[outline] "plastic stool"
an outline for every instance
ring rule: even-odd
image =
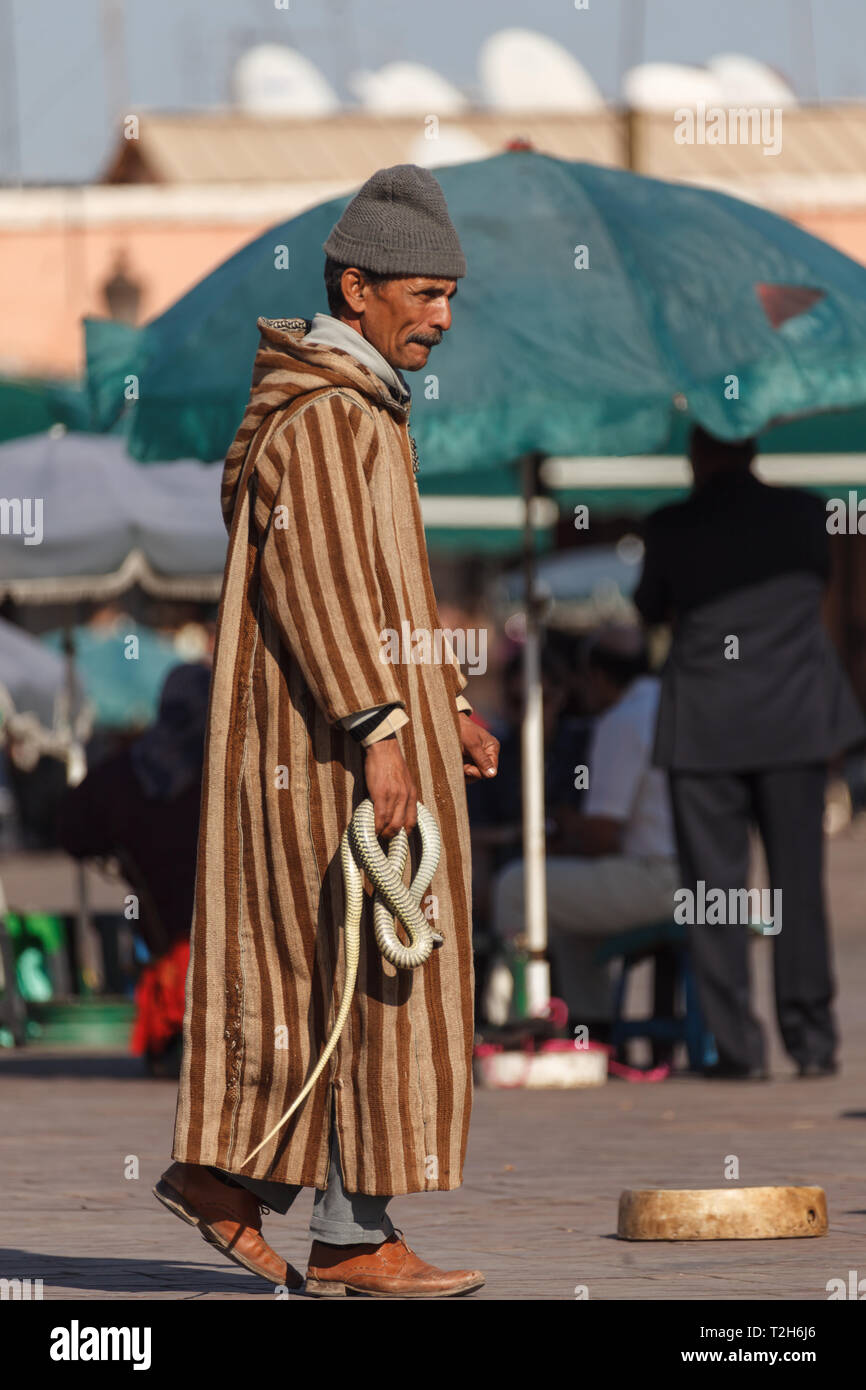
[[[718,1060],[714,1040],[704,1027],[698,997],[696,981],[688,950],[685,925],[666,920],[620,933],[604,941],[595,953],[596,962],[603,963],[622,958],[622,967],[614,988],[613,1013],[610,1041],[614,1048],[631,1038],[647,1038],[652,1044],[654,1065],[670,1063],[677,1043],[685,1043],[691,1071],[699,1071]],[[630,971],[634,966],[650,958],[655,960],[653,1015],[643,1019],[623,1018]],[[678,1014],[676,1008],[677,995],[683,1000],[684,1013]]]

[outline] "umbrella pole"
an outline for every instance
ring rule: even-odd
[[[87,879],[85,865],[81,859],[75,863],[76,894],[77,898],[75,944],[74,956],[81,983],[88,994],[98,988],[102,978],[101,958],[99,938],[90,916]],[[75,714],[78,685],[74,628],[67,622],[64,634],[64,651],[66,659],[66,689],[67,705],[66,716],[69,734],[66,769],[68,786],[76,786],[82,781],[87,771],[85,750],[75,734]]]
[[[526,640],[524,650],[524,712],[522,724],[522,788],[525,938],[528,959],[526,969],[526,997],[529,1016],[536,1017],[545,1014],[550,998],[550,972],[547,957],[547,911],[545,857],[544,757],[541,670],[541,640],[540,605],[535,586],[534,503],[536,493],[537,455],[530,454],[523,461],[524,530],[523,537],[523,559],[526,611]]]

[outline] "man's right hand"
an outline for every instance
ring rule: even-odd
[[[377,835],[390,839],[402,828],[411,831],[417,823],[417,790],[396,739],[392,736],[370,745],[366,750],[365,769],[365,782],[375,810],[375,826]]]

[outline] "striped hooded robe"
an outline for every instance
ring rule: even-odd
[[[383,1195],[456,1188],[462,1180],[471,1104],[473,1017],[469,837],[458,712],[467,682],[453,656],[385,663],[382,633],[441,629],[429,571],[408,427],[408,409],[371,370],[340,349],[302,344],[306,320],[262,320],[248,408],[225,463],[220,504],[230,538],[218,614],[207,733],[182,1063],[172,1157],[262,1179],[326,1188],[333,1097],[346,1191]],[[384,704],[396,705],[397,738],[422,800],[441,827],[442,855],[431,887],[444,944],[417,971],[398,971],[380,957],[372,932],[372,899],[365,897],[358,979],[350,1016],[329,1065],[302,1106],[252,1161],[240,1166],[301,1090],[331,1030],[342,994],[344,896],[338,844],[356,806],[365,797],[364,750],[338,721]],[[418,861],[417,836],[413,834],[410,868]]]

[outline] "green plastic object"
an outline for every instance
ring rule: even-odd
[[[30,1018],[40,1029],[38,1040],[40,1046],[108,1050],[127,1050],[135,1015],[134,1001],[105,996],[86,999],[32,1003],[27,1007]]]
[[[61,916],[36,912],[22,914],[11,912],[6,915],[6,923],[10,936],[16,941],[20,941],[24,935],[38,938],[45,953],[50,954],[64,951],[66,943],[66,928]]]
[[[37,947],[27,947],[17,956],[16,969],[19,993],[24,1000],[35,1002],[44,1002],[51,998],[53,990],[51,981],[44,967],[44,957]]]
[[[516,951],[512,954],[509,962],[513,978],[514,986],[511,1008],[511,1016],[517,1019],[525,1019],[528,1015],[526,972],[528,957],[524,951]]]
[[[20,914],[6,913],[5,922],[14,950],[17,987],[21,998],[28,1002],[44,1002],[50,999],[54,989],[50,967],[50,958],[63,952],[66,945],[66,928],[61,917],[52,914],[36,913]]]

